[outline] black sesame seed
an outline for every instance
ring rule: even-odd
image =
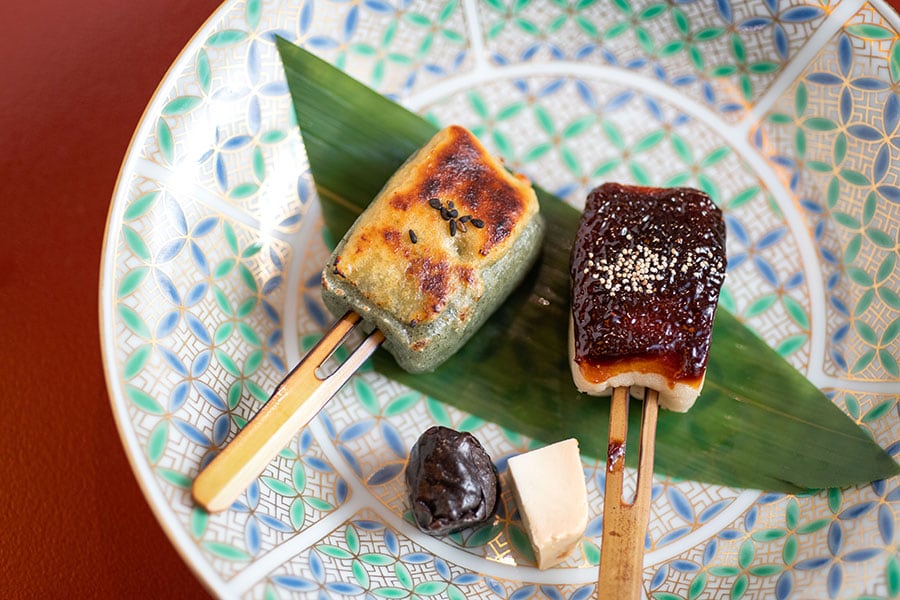
[[[449,225],[449,227],[450,235],[454,237],[457,231],[457,224],[456,220],[450,220]]]
[[[452,206],[451,205],[449,212],[451,218],[456,218],[460,215],[459,214],[457,210],[452,208]]]
[[[414,244],[416,244],[418,240],[416,233],[411,229],[409,231],[409,235],[410,241]]]
[[[465,233],[467,230],[465,225],[462,221],[458,221],[458,228],[460,232]]]
[[[431,198],[429,201],[429,205],[434,208],[437,209],[441,209],[441,201],[437,198]]]
[[[454,207],[455,206],[453,201],[451,200],[452,201],[448,201],[448,207],[449,209],[453,209]]]
[[[475,218],[471,219],[471,224],[477,228],[483,228],[485,225],[484,221],[483,221],[479,219],[473,219]]]
[[[472,219],[471,215],[464,215],[458,219],[460,223],[465,223],[470,221]]]
[[[450,212],[450,211],[443,207],[440,208],[441,215],[444,220],[449,220],[452,218]]]

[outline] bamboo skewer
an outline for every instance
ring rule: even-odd
[[[350,311],[336,322],[316,345],[286,377],[278,386],[264,407],[200,473],[193,483],[192,492],[194,500],[211,513],[227,509],[300,429],[312,420],[330,398],[337,392],[384,340],[383,334],[377,330],[373,331],[332,374],[323,377],[316,372],[360,322],[360,316]]]
[[[658,392],[646,387],[644,396],[640,437],[640,447],[636,489],[633,501],[627,502],[622,498],[628,421],[629,387],[618,387],[613,390],[610,416],[608,456],[603,519],[603,530],[598,585],[598,600],[638,600],[641,596],[641,587],[645,536],[649,520],[656,428],[658,412]]]

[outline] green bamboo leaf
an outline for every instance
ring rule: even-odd
[[[866,482],[899,473],[898,465],[832,402],[726,310],[718,310],[704,391],[694,408],[687,415],[662,411],[658,422],[656,470],[662,474],[726,485],[793,492]],[[372,362],[377,371],[430,397],[455,406],[481,420],[487,420],[545,443],[576,436],[586,456],[606,457],[608,404],[577,393],[571,381],[566,335],[568,326],[569,252],[580,215],[577,210],[537,188],[547,229],[542,259],[528,279],[461,350],[434,373],[411,375],[401,370],[386,352],[377,351]],[[307,52],[279,38],[278,45],[326,223],[335,238],[341,235],[399,166],[438,130],[433,124],[403,108]],[[600,122],[607,139],[622,142],[609,121]],[[637,444],[639,409],[632,413],[632,446]],[[548,290],[556,290],[559,302],[541,302]]]

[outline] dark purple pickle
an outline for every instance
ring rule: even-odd
[[[442,535],[486,522],[494,516],[499,500],[499,484],[497,470],[489,456],[476,438],[469,433],[462,433],[442,426],[433,426],[424,432],[411,449],[405,475],[411,505],[416,524],[422,531],[434,535]]]
[[[708,357],[712,324],[725,271],[725,227],[720,210],[704,192],[688,188],[655,188],[605,183],[590,192],[574,244],[571,262],[574,348],[574,360],[586,380],[598,383],[624,371],[656,372],[667,378],[672,386],[676,381],[696,386],[702,382]]]

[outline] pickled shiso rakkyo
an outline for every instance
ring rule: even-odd
[[[499,500],[500,489],[497,469],[478,440],[471,433],[463,433],[441,426],[433,426],[424,432],[411,449],[405,475],[411,507],[416,524],[422,531],[434,535],[443,535],[487,522],[494,516]]]

